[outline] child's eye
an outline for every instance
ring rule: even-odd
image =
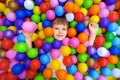
[[[58,30],[58,28],[53,28],[56,30]]]
[[[63,30],[68,30],[64,28]]]

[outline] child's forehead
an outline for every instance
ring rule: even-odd
[[[51,27],[58,27],[65,28],[63,27],[67,28],[67,25],[59,24],[55,24]]]

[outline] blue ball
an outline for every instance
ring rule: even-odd
[[[47,53],[48,52],[52,49],[52,45],[50,44],[51,43],[45,42],[42,47],[43,50]]]
[[[116,46],[112,46],[109,50],[112,55],[119,55],[120,53],[120,48],[119,48]]]
[[[4,23],[3,21],[4,26],[12,26],[13,24],[14,23],[8,20],[9,19],[4,19]]]
[[[26,15],[26,13],[22,10],[17,10],[16,13],[16,17],[19,19],[25,19]]]
[[[17,37],[17,41],[20,42],[25,42],[25,36],[23,34],[19,34]]]
[[[89,73],[90,77],[94,79],[97,79],[99,76],[99,74],[97,70],[91,70]]]
[[[101,72],[103,76],[108,76],[112,75],[112,70],[110,68],[104,67],[102,69],[101,67]]]
[[[41,48],[39,48],[38,51],[39,54],[42,55],[40,54],[45,54],[45,51]]]
[[[45,1],[43,0],[35,0],[35,2],[38,6],[43,2]]]
[[[25,12],[27,17],[31,17],[33,13],[32,10],[24,10],[24,12]]]
[[[16,0],[16,2],[17,2],[19,6],[24,7],[24,1],[26,0]]]
[[[58,16],[62,16],[64,13],[64,8],[61,6],[57,6],[55,9],[55,14]]]
[[[22,61],[26,59],[26,53],[17,53],[15,58],[17,59],[15,60]]]
[[[47,27],[51,27],[52,25],[51,21],[46,19],[46,21],[45,19],[42,23],[42,25],[45,29]]]
[[[117,31],[118,27],[118,24],[116,23],[110,23],[107,28],[108,33],[109,32],[113,32]]]
[[[38,70],[38,72],[43,72],[43,71],[46,67],[46,65],[42,64]]]
[[[70,74],[75,74],[77,72],[77,68],[76,65],[73,64],[73,65],[67,67],[67,72]]]
[[[117,0],[105,0],[105,2],[107,5],[111,5],[116,3]]]
[[[112,42],[112,45],[115,46],[120,46],[120,38],[116,37]]]
[[[76,26],[77,33],[78,32],[83,32],[86,28],[86,27],[85,23],[81,22],[78,22]]]
[[[109,25],[110,21],[108,18],[101,18],[99,24],[99,25],[101,28],[105,28]]]
[[[50,58],[49,55],[45,54],[43,54],[40,56],[40,60],[41,64],[45,64],[46,65],[50,62]]]
[[[17,19],[14,24],[15,24],[16,28],[20,30],[23,28],[21,27],[24,21],[21,19]]]
[[[54,40],[52,44],[52,46],[54,49],[58,49],[61,48],[62,44],[62,42],[58,40]]]
[[[16,64],[12,67],[12,72],[13,74],[18,75],[22,73],[24,69],[24,66],[22,64],[18,63]]]
[[[28,59],[24,60],[23,64],[24,68],[29,69],[30,67],[30,65],[31,59]]]
[[[94,53],[91,57],[96,60],[98,60],[100,58],[97,53],[95,55]]]

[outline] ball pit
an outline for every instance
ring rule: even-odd
[[[46,79],[53,80],[108,80],[116,80],[120,78],[120,21],[120,0],[0,0],[0,80],[48,80]],[[64,17],[68,23],[67,35],[62,41],[55,39],[54,35],[54,31],[52,27],[52,22],[55,18]],[[94,44],[89,46],[89,38],[91,35],[88,24],[93,22],[98,24],[98,30],[96,34]],[[31,40],[32,48],[29,48],[26,40],[29,38],[25,36],[24,32],[30,36],[29,40]]]

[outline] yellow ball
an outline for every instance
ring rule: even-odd
[[[61,49],[61,54],[64,56],[69,56],[71,52],[71,50],[69,46],[62,46]]]
[[[94,3],[98,3],[102,1],[100,0],[93,0]]]
[[[66,80],[75,80],[73,76],[74,75],[68,74],[67,75]]]
[[[33,9],[33,13],[36,14],[40,15],[41,13],[39,6],[35,6]]]
[[[44,31],[39,31],[38,33],[38,37],[42,39],[45,39],[45,36]]]
[[[39,22],[38,25],[38,30],[43,30],[42,22]]]
[[[84,14],[85,17],[87,14],[88,13],[86,8],[81,8],[80,11],[81,12]]]
[[[109,76],[105,78],[107,78],[107,80],[118,80],[113,76]]]
[[[11,12],[11,9],[10,8],[6,8],[4,11],[5,16],[8,12]]]
[[[90,22],[93,22],[98,23],[100,19],[97,15],[94,15],[90,17]]]
[[[84,0],[75,0],[75,2],[74,0],[75,4],[79,5],[80,7],[82,5]]]
[[[56,59],[55,59],[50,62],[50,66],[53,70],[57,70],[60,69],[61,65],[60,61]]]
[[[16,32],[16,27],[14,26],[9,26],[9,28],[7,29],[14,30],[12,31]]]
[[[33,33],[32,36],[32,41],[34,42],[38,37],[37,33]]]
[[[0,4],[0,12],[3,12],[6,8],[5,4],[1,3]]]
[[[78,65],[78,69],[81,73],[85,74],[85,73],[88,69],[88,68],[87,64],[83,63],[79,63]]]

